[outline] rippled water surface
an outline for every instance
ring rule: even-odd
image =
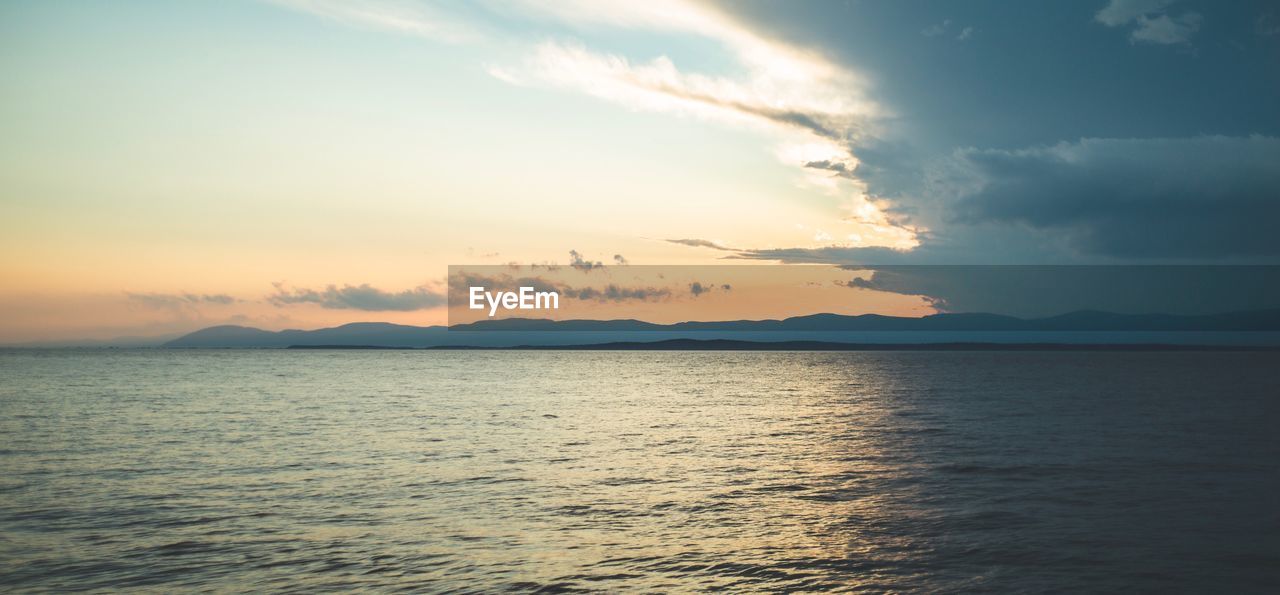
[[[346,589],[482,592],[504,590],[684,591],[723,588],[742,590],[1166,590],[1275,592],[1280,579],[1280,353],[816,353],[269,351],[6,351],[0,362],[0,590],[56,590],[124,587],[166,591],[209,589],[240,591]]]

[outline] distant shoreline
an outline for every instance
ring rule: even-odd
[[[672,339],[650,342],[610,342],[591,344],[559,345],[524,345],[500,347],[456,345],[421,347],[365,345],[292,345],[285,348],[292,350],[395,350],[434,351],[445,350],[468,351],[474,350],[583,351],[1119,351],[1123,352],[1214,351],[1241,352],[1266,351],[1280,351],[1280,345],[1193,345],[1150,343],[1100,343],[1088,344],[1058,343],[1004,343],[982,342],[920,343],[853,343],[810,341],[767,341]]]

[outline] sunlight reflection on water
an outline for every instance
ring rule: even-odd
[[[1265,588],[1276,585],[1280,566],[1277,514],[1280,357],[1261,353],[809,353],[202,351],[0,351],[0,427],[6,440],[0,455],[0,586],[36,589],[131,587],[232,590],[350,588],[494,591],[499,589],[670,590],[729,588],[757,590],[1041,590]]]

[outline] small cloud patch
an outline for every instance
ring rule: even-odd
[[[274,283],[276,292],[267,297],[267,301],[279,307],[300,304],[314,304],[326,309],[341,309],[371,311],[414,311],[444,305],[447,301],[445,295],[426,286],[422,286],[397,292],[378,289],[368,284],[339,286],[331,284],[320,290],[305,288],[288,289],[281,283]]]

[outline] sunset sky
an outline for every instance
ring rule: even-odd
[[[272,329],[317,327],[364,320],[442,324],[445,274],[450,264],[567,263],[575,257],[609,264],[856,263],[1277,263],[1280,248],[1280,8],[1271,3],[1134,0],[1039,2],[848,2],[538,1],[231,0],[90,2],[8,1],[0,11],[0,344],[181,333],[224,322]]]

